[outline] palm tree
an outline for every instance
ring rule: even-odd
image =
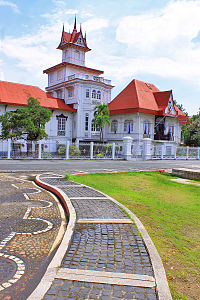
[[[100,104],[95,107],[94,116],[94,125],[100,129],[100,142],[103,142],[103,129],[106,123],[107,124],[110,126],[111,122],[110,121],[110,114],[108,109],[108,105],[104,103],[105,104]]]

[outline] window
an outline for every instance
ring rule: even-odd
[[[61,70],[57,72],[57,79],[60,80],[62,79],[63,74],[62,70]]]
[[[117,120],[113,120],[111,123],[111,131],[112,133],[116,133],[118,128],[118,121]]]
[[[124,132],[128,133],[129,135],[132,131],[133,133],[133,121],[131,120],[126,120],[124,123]]]
[[[90,96],[90,90],[88,89],[86,89],[86,98],[89,98]]]
[[[50,82],[53,82],[54,78],[54,73],[51,73],[49,74],[50,78]]]
[[[151,131],[151,125],[149,121],[145,121],[144,124],[144,129],[143,134],[144,132],[144,137],[150,137]]]
[[[88,131],[89,125],[89,115],[90,114],[86,113],[85,118],[85,131]]]
[[[59,91],[56,91],[57,94],[57,98],[62,99],[62,90],[57,90]]]
[[[78,60],[80,59],[80,52],[79,51],[75,51],[75,59]]]
[[[91,131],[95,132],[96,131],[100,131],[100,130],[99,126],[94,124],[94,118],[91,123]]]
[[[68,98],[72,98],[74,93],[73,88],[69,89],[68,90]]]
[[[99,90],[96,95],[97,97],[97,99],[101,99],[101,92]]]
[[[170,126],[169,127],[169,136],[172,137],[174,136],[174,126],[172,125]]]
[[[95,99],[96,99],[96,90],[92,90],[92,98]]]
[[[58,120],[58,136],[65,136],[66,124],[66,120],[65,116],[63,119],[63,117],[59,117]]]

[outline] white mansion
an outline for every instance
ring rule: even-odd
[[[49,137],[48,141],[53,143],[62,144],[66,144],[67,140],[78,143],[80,142],[99,141],[99,129],[94,127],[93,116],[95,106],[104,103],[108,104],[110,113],[111,127],[105,127],[104,136],[106,142],[114,142],[121,145],[123,137],[130,136],[133,140],[134,145],[138,147],[143,144],[144,139],[151,139],[151,143],[161,143],[169,148],[180,143],[180,139],[181,131],[180,122],[187,122],[188,118],[174,105],[172,91],[160,92],[154,85],[136,80],[132,80],[128,86],[116,97],[111,102],[111,91],[113,87],[111,81],[100,76],[105,72],[91,68],[85,67],[85,54],[90,50],[87,45],[86,36],[83,36],[81,28],[79,32],[77,31],[75,18],[74,28],[72,33],[68,33],[63,29],[60,43],[57,49],[62,50],[62,62],[43,71],[43,73],[48,74],[48,86],[45,92],[37,87],[33,86],[0,81],[0,114],[17,109],[20,106],[26,105],[27,99],[31,96],[38,99],[41,105],[51,110],[52,114],[51,120],[47,123],[45,128]],[[28,148],[24,141],[17,141],[18,149],[24,151]],[[20,149],[23,144],[24,149]]]

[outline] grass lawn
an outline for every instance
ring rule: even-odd
[[[138,172],[106,174],[101,173],[95,174],[71,176],[71,179],[90,186],[102,191],[116,199],[130,209],[141,220],[152,239],[162,259],[166,272],[173,299],[199,299],[200,291],[200,209],[200,187],[191,185],[186,185],[170,181],[173,177],[167,174]]]

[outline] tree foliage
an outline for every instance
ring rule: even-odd
[[[106,124],[108,124],[109,127],[110,125],[110,114],[108,109],[108,105],[104,103],[105,104],[100,104],[95,107],[94,116],[94,122],[95,126],[99,127],[100,131],[100,141],[103,142],[103,129]]]
[[[22,138],[31,141],[35,141],[43,139],[49,137],[45,131],[45,124],[51,119],[51,114],[50,110],[41,107],[39,101],[31,96],[27,101],[28,103],[26,107],[22,107],[16,110],[17,111],[6,112],[4,115],[0,116],[0,120],[2,127],[2,131],[1,138],[6,139],[10,138],[16,140]]]
[[[183,133],[184,137],[184,144],[188,146],[200,146],[200,113],[196,114],[198,115],[193,115],[193,116],[189,118],[189,124],[187,125],[185,125]]]

